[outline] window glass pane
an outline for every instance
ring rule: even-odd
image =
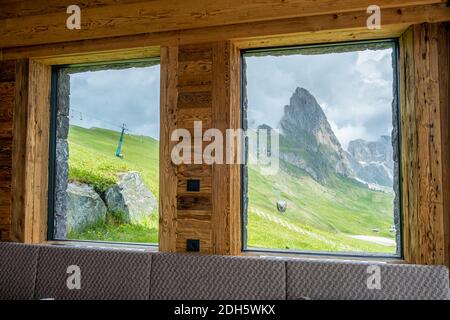
[[[399,226],[397,144],[397,101],[395,97],[395,45],[389,42],[384,43],[279,50],[266,52],[249,52],[244,54],[245,96],[243,110],[248,128],[248,164],[244,174],[244,209],[246,213],[246,247],[285,250],[398,254]]]
[[[159,156],[159,61],[130,64],[117,64],[85,67],[63,68],[58,71],[54,198],[54,238],[59,239],[149,243],[158,243]]]

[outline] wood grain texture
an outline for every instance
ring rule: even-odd
[[[14,109],[15,93],[15,61],[0,62],[0,241],[7,241],[11,240],[10,232],[11,230],[11,204],[12,200],[11,187],[11,181],[12,175],[11,171],[12,165],[12,121]]]
[[[413,154],[417,148],[416,122],[415,113],[415,77],[414,72],[415,68],[414,57],[414,40],[412,27],[400,38],[400,56],[399,60],[400,78],[401,136],[401,151],[402,159],[401,163],[402,181],[402,207],[403,229],[403,252],[405,260],[413,262],[416,255],[414,251],[417,242],[416,215],[417,201],[418,203],[416,188],[417,183],[416,179],[417,157]]]
[[[14,82],[15,80],[15,61],[13,60],[6,60],[4,61],[0,61],[0,83],[7,82]]]
[[[166,243],[163,251],[185,252],[187,239],[200,239],[201,253],[210,254],[235,255],[240,254],[240,171],[238,165],[220,164],[204,164],[184,164],[177,166],[175,173],[177,182],[175,191],[171,190],[169,195],[160,190],[166,202],[176,201],[176,210],[162,210],[162,219],[172,219],[174,211],[176,221],[170,225],[170,232],[163,236]],[[193,135],[194,121],[202,121],[202,132],[211,128],[219,129],[225,137],[227,129],[240,128],[240,51],[229,40],[204,44],[179,46],[177,64],[173,63],[173,68],[177,67],[177,86],[171,88],[171,92],[165,93],[176,99],[176,115],[169,125],[164,123],[167,119],[163,120],[162,126],[170,126],[187,130]],[[200,192],[187,191],[187,179],[198,179],[200,183]],[[203,141],[199,150],[193,150],[193,156],[202,154],[209,142]],[[164,162],[170,161],[170,153],[166,151],[160,155],[165,157]],[[169,181],[162,176],[160,181]],[[224,151],[227,146],[224,138]],[[161,141],[167,141],[167,136]],[[163,102],[168,98],[163,97]]]
[[[213,176],[212,180],[213,190],[212,200],[213,204],[212,218],[213,232],[213,253],[223,255],[239,255],[241,250],[240,234],[235,231],[240,228],[240,170],[237,164],[228,164],[225,153],[221,164],[213,163]],[[240,70],[240,55],[238,50],[230,41],[216,43],[213,50],[213,127],[221,131],[225,138],[227,129],[240,129],[240,78],[239,74]],[[230,146],[224,145],[224,151]]]
[[[248,0],[244,2],[239,0],[194,0],[190,1],[180,0],[155,0],[136,3],[128,3],[112,6],[88,7],[82,10],[81,30],[67,30],[66,25],[66,20],[68,16],[65,11],[13,18],[0,19],[0,48],[32,45],[108,37],[130,35],[149,32],[159,32],[245,23],[277,19],[328,14],[337,14],[349,12],[366,12],[367,8],[374,3],[370,0],[342,0],[338,1],[294,0]],[[394,8],[425,4],[442,4],[447,0],[378,0],[376,4],[382,8]]]
[[[161,51],[160,78],[161,76],[160,95],[160,144],[160,185],[159,189],[160,197],[160,203],[159,208],[160,212],[159,227],[159,249],[163,252],[176,252],[176,231],[177,223],[176,219],[177,209],[177,181],[176,168],[171,159],[171,151],[175,143],[171,141],[171,136],[172,132],[177,126],[177,109],[178,93],[177,89],[178,67],[178,47],[162,47]]]
[[[34,61],[19,61],[17,71],[17,87],[14,124],[13,155],[13,175],[12,186],[13,190],[12,213],[12,237],[14,241],[29,243],[40,243],[46,240],[48,208],[48,178],[50,119],[50,98],[51,68]]]
[[[400,63],[401,69],[401,78],[402,164],[403,213],[404,219],[404,250],[405,260],[412,263],[425,264],[449,264],[448,234],[450,231],[448,227],[449,209],[444,206],[444,197],[449,194],[448,185],[449,147],[448,142],[449,134],[446,121],[448,117],[448,33],[443,32],[444,24],[420,24],[412,27],[401,39],[402,47]],[[442,77],[441,73],[447,74]]]
[[[28,105],[29,71],[29,65],[28,60],[19,60],[16,64],[16,93],[14,113],[14,128],[13,151],[12,184],[12,225],[11,236],[13,241],[20,242],[25,241],[25,172],[27,148],[26,137],[27,133],[28,111],[27,113]]]
[[[444,215],[445,250],[445,264],[450,267],[450,23],[441,23],[438,28],[437,34],[438,44],[439,78],[440,104],[441,115],[440,113],[442,139],[441,138],[442,148],[442,180],[443,188],[442,192]]]
[[[187,217],[185,213],[181,215],[177,224],[176,252],[186,252],[186,243],[188,239],[196,239],[200,240],[200,254],[212,254],[211,234],[212,230],[211,221],[200,218],[196,215],[190,216],[192,217]]]
[[[2,0],[0,3],[0,19],[13,18],[48,14],[49,13],[65,12],[68,6],[74,4],[74,1],[70,0],[51,0],[53,1],[45,0]],[[81,9],[92,8],[104,6],[138,2],[142,0],[77,0],[76,3]]]
[[[43,64],[48,65],[82,64],[104,62],[123,60],[144,59],[154,57],[159,57],[160,53],[160,48],[157,46],[150,46],[148,47],[144,47],[132,49],[123,49],[101,52],[90,52],[79,54],[75,54],[58,56],[40,57],[33,60]]]
[[[173,31],[157,32],[151,32],[147,29],[139,34],[110,37],[105,33],[101,38],[92,40],[62,39],[60,43],[18,47],[4,48],[0,51],[0,60],[45,57],[49,60],[52,56],[61,60],[61,55],[69,56],[74,54],[102,52],[145,47],[158,46],[176,46],[190,44],[208,43],[214,41],[234,40],[240,43],[240,48],[245,48],[276,45],[292,41],[289,45],[296,44],[315,43],[395,37],[407,29],[409,25],[425,22],[450,21],[450,9],[440,5],[426,5],[419,6],[382,9],[382,30],[376,31],[369,31],[366,27],[367,14],[365,10],[350,12],[324,14],[320,16],[307,16],[285,19],[279,17],[269,21],[240,23],[218,26]],[[207,50],[204,55],[208,55]]]

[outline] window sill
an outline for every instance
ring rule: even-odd
[[[267,251],[267,252],[255,250],[247,249],[249,250],[242,251],[241,255],[251,257],[269,258],[274,258],[287,259],[285,258],[294,259],[324,260],[350,261],[371,262],[375,262],[395,264],[406,264],[405,260],[399,257],[391,256],[393,257],[379,256],[361,256],[341,255],[325,254],[303,253],[279,252]]]
[[[128,243],[123,243],[101,242],[87,241],[65,240],[56,240],[52,241],[47,241],[42,244],[65,246],[83,248],[111,249],[122,250],[142,251],[149,252],[158,252],[159,248],[157,244],[150,244]]]
[[[404,264],[406,263],[402,258],[396,257],[363,256],[337,255],[298,253],[269,252],[246,250],[241,252],[241,256],[248,257],[291,259],[329,260],[346,261],[358,261],[375,262],[397,264]],[[147,244],[129,243],[94,242],[88,241],[73,241],[69,240],[65,241],[62,240],[58,241],[47,241],[42,244],[65,246],[81,248],[114,249],[119,250],[127,250],[147,252],[159,252],[159,248],[158,245]]]

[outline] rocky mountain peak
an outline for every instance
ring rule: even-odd
[[[298,87],[290,98],[290,104],[284,107],[284,114],[279,123],[283,133],[283,142],[284,152],[281,153],[281,157],[286,161],[299,167],[306,171],[317,180],[324,181],[331,172],[338,173],[349,176],[352,175],[352,169],[341,146],[330,125],[325,114],[315,98],[307,89]]]
[[[320,145],[325,145],[337,152],[340,152],[342,148],[338,140],[334,134],[324,112],[313,95],[306,89],[298,87],[290,99],[290,104],[284,107],[284,115],[281,120],[281,127],[284,133],[293,137],[301,143],[310,145],[310,147],[316,147]]]
[[[382,136],[376,141],[366,141],[362,139],[353,140],[349,144],[348,151],[344,150],[331,127],[324,112],[314,96],[307,89],[298,87],[290,98],[290,104],[284,107],[284,114],[280,122],[282,133],[280,144],[280,158],[285,161],[305,171],[316,180],[324,183],[331,174],[340,174],[366,183],[387,186],[392,185],[393,173],[393,150],[390,136]],[[267,129],[264,125],[260,127]]]

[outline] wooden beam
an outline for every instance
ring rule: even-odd
[[[3,0],[0,4],[0,19],[8,19],[21,17],[45,15],[51,13],[58,13],[65,12],[68,6],[75,3],[71,0]],[[146,0],[77,0],[76,3],[80,8],[82,10],[92,8],[104,7],[128,4],[150,2]],[[424,4],[437,3],[440,1],[422,1],[403,1],[402,5],[413,5]],[[197,8],[201,8],[202,3],[199,1],[191,0],[190,3],[191,9]],[[167,8],[169,9],[177,4],[166,0]],[[267,5],[276,1],[266,1]],[[347,1],[343,5],[351,4],[351,1]],[[225,1],[216,0],[217,3],[222,3]],[[323,1],[325,6],[327,1]]]
[[[400,58],[401,76],[400,80],[401,88],[402,156],[402,175],[404,234],[404,254],[406,262],[422,264],[444,264],[449,265],[449,252],[448,241],[450,232],[448,225],[450,210],[445,204],[450,193],[448,183],[450,179],[448,170],[449,162],[449,133],[447,128],[449,116],[448,63],[448,29],[441,30],[449,27],[445,24],[420,24],[412,27],[401,39],[401,54]]]
[[[12,184],[13,199],[12,204],[12,232],[11,236],[14,241],[29,243],[39,243],[46,240],[47,220],[47,200],[48,178],[50,119],[50,94],[51,68],[33,61],[24,60],[17,63],[17,83],[16,100],[14,114],[14,122]]]
[[[134,49],[116,50],[104,52],[75,54],[69,55],[56,56],[42,57],[34,59],[37,62],[43,64],[52,66],[53,65],[81,64],[125,60],[141,59],[155,57],[159,57],[160,53],[160,49],[157,45],[152,47],[143,47]]]
[[[41,15],[52,13],[65,12],[69,5],[75,4],[74,0],[2,0],[0,4],[0,19],[16,18],[21,17]],[[121,4],[141,2],[143,0],[94,0],[96,1],[88,0],[77,0],[76,3],[82,10],[87,8],[91,8],[114,5]]]
[[[450,23],[443,23],[438,26],[437,32],[439,73],[440,110],[440,115],[442,159],[442,180],[443,188],[442,192],[443,196],[444,223],[443,225],[445,242],[444,257],[446,265],[450,267],[450,125],[449,127],[450,121]]]
[[[226,134],[228,129],[240,129],[240,51],[229,41],[216,43],[213,49],[213,101],[212,105],[213,123],[213,128],[220,130],[223,135],[223,148],[224,154],[221,164],[213,163],[212,182],[213,190],[212,199],[213,207],[212,216],[213,238],[213,253],[220,255],[237,255],[241,253],[240,218],[240,167],[238,161],[241,147],[238,138],[235,142],[233,151],[237,153],[232,158],[234,164],[228,163],[227,154],[233,147],[227,144]]]
[[[16,62],[16,91],[14,115],[13,128],[13,136],[12,157],[13,161],[12,172],[12,184],[11,237],[14,242],[21,242],[25,241],[25,177],[26,149],[26,137],[28,100],[29,72],[29,67],[28,60],[21,60]]]
[[[273,20],[265,22],[244,23],[224,26],[154,33],[90,40],[86,40],[43,45],[12,48],[5,48],[0,51],[0,60],[44,57],[48,59],[54,57],[69,56],[80,54],[107,53],[119,50],[157,46],[173,46],[220,41],[233,40],[242,49],[285,44],[319,43],[333,41],[365,40],[367,39],[397,37],[410,25],[423,22],[431,22],[450,21],[450,9],[437,5],[429,5],[427,6],[388,9],[382,10],[382,29],[369,31],[366,27],[366,20],[368,16],[365,11],[336,14],[328,14],[320,16]]]
[[[5,19],[0,20],[0,48],[42,44],[138,34],[152,32],[160,32],[217,26],[300,17],[353,12],[360,12],[365,14],[368,7],[373,4],[373,0],[343,0],[339,1],[293,0],[280,1],[276,0],[219,0],[215,1],[205,0],[186,1],[182,0],[154,0],[110,6],[104,6],[82,9],[81,30],[70,30],[66,28],[67,13],[64,11],[53,13]],[[377,5],[384,9],[405,7],[432,4],[444,4],[447,0],[378,0]]]
[[[176,231],[177,223],[176,219],[177,209],[177,181],[176,168],[171,159],[171,152],[175,143],[171,141],[171,134],[176,129],[177,123],[177,109],[178,92],[177,88],[178,76],[178,47],[162,47],[161,52],[160,77],[161,81],[160,90],[160,166],[160,184],[159,191],[160,197],[159,204],[159,250],[162,252],[176,252]]]

